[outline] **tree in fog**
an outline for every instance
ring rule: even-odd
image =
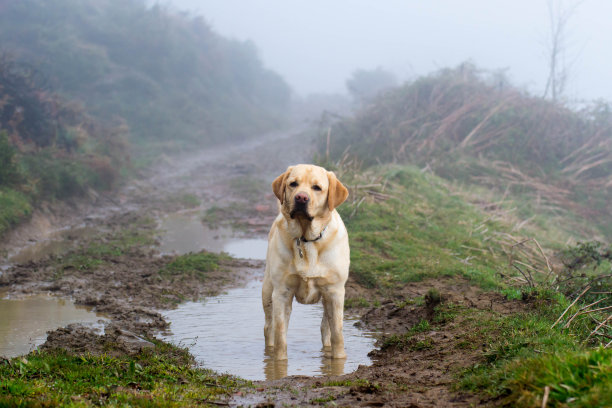
[[[356,101],[363,102],[367,101],[375,96],[382,91],[397,86],[397,79],[394,74],[379,67],[373,70],[365,70],[361,69],[354,71],[351,77],[346,82],[347,88],[351,95]]]
[[[567,28],[568,22],[575,12],[581,2],[576,3],[571,7],[565,7],[562,0],[548,0],[549,23],[550,27],[550,35],[547,52],[548,64],[548,77],[544,93],[544,97],[550,96],[553,101],[558,101],[563,95],[566,88],[568,77],[567,54]]]

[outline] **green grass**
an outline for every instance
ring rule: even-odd
[[[504,398],[504,402],[511,406],[540,406],[545,386],[551,387],[548,406],[593,407],[610,406],[612,385],[612,350],[594,349],[584,342],[589,332],[587,326],[578,326],[571,331],[563,330],[558,327],[552,328],[552,324],[567,304],[563,296],[550,292],[535,300],[529,312],[501,316],[466,308],[460,308],[461,324],[467,329],[464,341],[459,343],[458,348],[478,349],[484,346],[482,361],[461,373],[457,387],[464,390],[483,392],[494,398]]]
[[[392,287],[397,284],[429,278],[460,275],[466,277],[482,287],[490,289],[499,287],[500,283],[496,276],[500,266],[499,257],[490,252],[491,242],[487,242],[489,236],[483,230],[504,230],[508,228],[498,223],[486,220],[486,215],[457,196],[451,195],[446,183],[437,177],[425,174],[412,167],[385,167],[375,171],[388,181],[385,193],[393,197],[383,202],[362,202],[357,209],[356,203],[340,206],[339,210],[350,232],[351,256],[351,272],[358,282],[367,287]],[[486,228],[476,229],[482,223]]]
[[[219,207],[215,205],[206,210],[202,218],[202,222],[209,226],[211,228],[215,229],[220,227],[228,212],[225,208]]]
[[[218,375],[208,370],[193,368],[193,361],[187,351],[165,343],[156,342],[156,348],[145,350],[134,356],[112,357],[108,355],[96,356],[92,355],[74,356],[61,351],[35,352],[23,357],[0,361],[0,407],[77,406],[162,406],[166,407],[204,405],[209,401],[215,401],[230,394],[240,386],[249,385],[248,382],[225,375]]]
[[[311,404],[315,404],[324,405],[329,402],[337,400],[336,399],[335,395],[329,394],[325,397],[322,397],[314,398],[309,401]]]
[[[514,362],[510,366],[509,374],[503,383],[510,395],[508,399],[514,406],[523,407],[529,407],[541,405],[545,386],[550,387],[549,402],[549,407],[564,406],[591,408],[592,407],[612,407],[612,350],[600,348],[593,350],[568,350]]]
[[[364,379],[357,379],[353,380],[337,380],[327,381],[320,385],[316,385],[313,387],[331,387],[340,386],[344,387],[357,386],[369,386],[372,384],[368,380]]]
[[[201,202],[201,201],[196,195],[189,193],[184,193],[178,197],[179,202],[184,206],[187,208],[195,208],[200,206]]]
[[[187,275],[195,277],[202,280],[206,279],[208,272],[219,270],[221,261],[230,259],[229,255],[206,252],[200,252],[198,253],[191,253],[179,256],[173,261],[168,264],[160,271],[160,275],[169,277],[172,276],[180,276]]]
[[[229,182],[230,188],[237,194],[244,196],[255,198],[259,198],[262,196],[262,192],[264,193],[268,192],[269,188],[268,183],[261,179],[251,176],[244,176],[232,179]]]
[[[32,212],[30,201],[24,194],[9,188],[0,188],[0,236],[9,229],[29,217]]]
[[[422,320],[411,328],[408,332],[401,334],[396,334],[383,338],[381,346],[381,350],[385,350],[391,348],[396,348],[402,350],[406,350],[417,351],[432,348],[432,342],[430,338],[420,339],[415,339],[415,334],[426,332],[433,329],[429,321],[425,320]]]
[[[344,303],[344,307],[345,309],[349,309],[358,307],[362,308],[369,307],[371,306],[370,302],[366,299],[362,297],[357,297],[359,298],[346,298]]]

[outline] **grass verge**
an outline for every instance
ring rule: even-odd
[[[104,405],[115,406],[162,406],[167,407],[205,405],[211,404],[229,395],[240,386],[246,386],[248,382],[226,375],[218,375],[209,370],[194,368],[192,358],[186,350],[157,341],[154,348],[144,350],[133,356],[86,355],[76,356],[62,351],[34,352],[26,356],[0,361],[0,407],[72,406],[83,407]]]
[[[220,269],[220,265],[222,261],[226,261],[231,259],[230,255],[207,252],[200,252],[196,253],[191,253],[179,256],[160,270],[160,275],[170,277],[187,275],[202,280],[206,279],[208,272],[216,271]]]
[[[61,276],[65,270],[71,269],[81,272],[89,272],[100,266],[104,265],[113,259],[126,255],[139,248],[141,249],[154,245],[155,221],[151,218],[145,217],[126,220],[127,224],[121,228],[105,234],[101,234],[88,242],[82,242],[77,250],[71,251],[64,255],[57,258],[56,278]]]
[[[540,299],[534,303],[534,312],[514,314],[507,316],[493,316],[467,310],[462,313],[469,316],[465,321],[473,335],[465,343],[466,347],[479,347],[485,344],[482,361],[460,374],[457,388],[474,392],[483,392],[495,399],[502,399],[505,405],[523,407],[541,406],[546,393],[549,406],[596,407],[612,406],[612,350],[601,348],[593,348],[584,342],[590,332],[584,328],[570,331],[552,328],[552,324],[562,309],[564,298],[556,299]]]

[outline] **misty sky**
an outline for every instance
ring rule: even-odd
[[[250,0],[169,0],[179,9],[203,14],[214,30],[223,35],[243,40],[250,39],[255,41],[265,65],[283,75],[296,92],[302,95],[313,92],[345,92],[345,81],[356,68],[372,69],[380,66],[394,72],[402,81],[446,67],[454,67],[466,60],[471,60],[479,67],[492,70],[504,69],[512,82],[538,95],[542,95],[546,82],[548,65],[546,56],[550,27],[546,0]],[[567,97],[574,99],[612,99],[612,0],[565,0],[566,9],[579,2],[568,24],[565,44],[569,73]]]

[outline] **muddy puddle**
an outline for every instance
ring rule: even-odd
[[[265,355],[263,331],[264,316],[261,304],[261,281],[252,281],[243,288],[233,289],[222,295],[209,298],[201,302],[190,302],[183,304],[176,309],[164,313],[165,319],[171,323],[170,329],[172,333],[166,340],[189,347],[191,352],[202,365],[220,372],[225,372],[252,380],[274,380],[290,375],[339,375],[353,371],[361,364],[370,365],[371,361],[367,354],[374,348],[374,338],[372,333],[364,332],[354,326],[354,321],[346,318],[344,328],[345,346],[348,357],[343,362],[324,358],[321,350],[320,333],[320,324],[323,312],[321,305],[302,305],[294,302],[287,338],[289,361],[278,363]]]
[[[160,244],[159,249],[162,254],[182,254],[200,251],[204,249],[211,252],[225,252],[234,257],[252,259],[265,259],[267,247],[267,239],[250,239],[238,238],[231,229],[227,228],[210,229],[201,222],[199,212],[190,212],[188,213],[177,213],[168,216],[161,221],[159,229],[160,233]]]
[[[13,357],[26,354],[46,341],[47,332],[74,323],[81,323],[102,330],[104,319],[86,308],[75,306],[71,301],[42,295],[18,299],[0,299],[0,356]]]
[[[244,287],[232,289],[221,295],[208,298],[200,302],[186,302],[174,310],[163,312],[164,317],[170,324],[171,334],[163,338],[168,341],[188,347],[198,362],[207,368],[236,375],[251,380],[274,380],[290,375],[339,375],[353,371],[361,364],[372,364],[368,354],[374,347],[373,333],[364,332],[354,326],[354,321],[347,319],[344,326],[345,346],[348,358],[341,361],[324,358],[320,340],[320,324],[323,312],[321,305],[302,305],[294,302],[288,333],[288,347],[289,361],[277,362],[265,355],[263,332],[264,316],[261,304],[261,280],[253,280]],[[214,252],[226,252],[237,258],[266,259],[267,239],[244,239],[233,236],[231,228],[209,229],[200,221],[198,213],[179,213],[168,216],[161,221],[160,252],[180,254],[199,251],[203,249]]]

